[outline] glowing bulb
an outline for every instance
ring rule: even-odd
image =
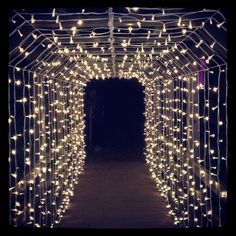
[[[65,47],[64,49],[64,53],[69,53],[69,49]]]
[[[27,98],[25,96],[22,100],[23,103],[27,102]]]
[[[31,23],[34,24],[35,22],[34,16],[32,14],[31,19]]]
[[[213,89],[213,92],[217,92],[218,90],[217,86],[216,88],[215,86]]]
[[[52,17],[55,17],[55,7],[52,12]]]
[[[180,28],[181,24],[181,16],[178,21],[177,26],[179,26]]]
[[[164,23],[163,26],[163,32],[166,32],[166,27]]]
[[[200,40],[198,44],[197,43],[195,47],[198,48],[201,44],[203,41],[204,40]]]
[[[219,28],[225,23],[223,22],[218,24],[217,25],[218,29]]]
[[[213,48],[216,42],[214,42],[209,46],[212,48]]]
[[[137,7],[133,7],[132,10],[136,12],[140,9]]]
[[[80,27],[83,23],[83,22],[81,19],[77,21],[77,23]]]
[[[24,53],[25,50],[21,47],[19,47],[20,52],[23,53]]]
[[[193,22],[189,21],[189,29],[190,29],[194,28],[192,27],[192,23]]]
[[[59,22],[59,29],[62,30],[63,28],[61,24],[61,22]]]
[[[19,29],[18,31],[17,31],[21,38],[22,36],[23,38],[23,35],[20,31]]]
[[[32,33],[33,38],[36,39],[37,39],[38,36],[37,35]]]
[[[73,42],[72,36],[70,36],[70,44],[74,43]]]
[[[227,191],[222,191],[220,194],[222,198],[227,198]]]
[[[21,85],[21,81],[20,80],[16,80],[15,82],[17,86],[20,86]]]

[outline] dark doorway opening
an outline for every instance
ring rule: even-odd
[[[113,155],[109,155],[111,159],[118,158],[131,158],[135,156],[144,157],[142,156],[144,145],[144,93],[143,91],[144,87],[135,79],[130,79],[130,80],[114,78],[115,79],[99,80],[91,80],[88,84],[85,90],[85,101],[86,123],[86,127],[85,131],[86,135],[86,144],[88,156],[100,155],[104,157],[106,152],[113,152]]]

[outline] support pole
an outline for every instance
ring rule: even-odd
[[[116,54],[115,56],[114,41],[113,33],[114,29],[114,15],[112,9],[113,8],[109,8],[108,10],[109,14],[109,19],[108,23],[110,34],[110,36],[108,40],[110,42],[110,46],[112,61],[113,77],[116,77],[115,60]]]

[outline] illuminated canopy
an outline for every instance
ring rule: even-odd
[[[103,79],[116,77],[129,79],[136,78],[145,87],[145,154],[152,176],[155,180],[158,188],[165,199],[174,223],[181,227],[222,226],[225,222],[227,155],[227,73],[226,19],[220,10],[171,8],[147,8],[127,7],[125,8],[47,9],[33,9],[13,10],[9,20],[9,129],[10,223],[14,225],[27,225],[39,227],[53,227],[59,223],[69,205],[69,200],[83,170],[85,156],[83,95],[85,86],[90,79]]]

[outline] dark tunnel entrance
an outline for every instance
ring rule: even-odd
[[[136,79],[124,80],[113,78],[115,79],[103,80],[91,80],[88,84],[85,90],[85,103],[86,123],[86,127],[85,131],[86,135],[86,143],[88,158],[92,156],[105,156],[107,152],[112,153],[109,158],[115,159],[126,158],[133,158],[139,156],[139,158],[143,158],[142,154],[144,146],[144,97],[143,87]],[[127,155],[128,152],[131,155]]]

